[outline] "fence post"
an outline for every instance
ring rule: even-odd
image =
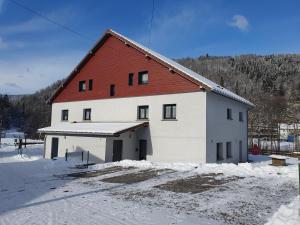
[[[84,152],[82,150],[81,155],[82,161],[83,163]]]
[[[300,163],[298,163],[298,167],[299,179],[299,196],[300,194]]]
[[[68,158],[67,154],[68,156],[68,149],[66,149],[65,156],[65,161],[67,161],[67,156]]]
[[[87,164],[86,165],[88,169],[89,156],[89,150],[87,153]]]

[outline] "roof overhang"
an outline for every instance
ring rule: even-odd
[[[123,133],[129,131],[136,131],[134,130],[144,127],[146,127],[150,124],[147,122],[101,122],[79,123],[71,123],[65,122],[67,123],[62,123],[48,127],[38,129],[38,133],[50,134],[59,135],[64,135],[87,136],[94,136],[103,137],[118,136]]]

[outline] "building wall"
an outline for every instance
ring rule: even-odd
[[[65,109],[69,109],[69,122],[77,121],[82,123],[83,111],[84,108],[92,108],[92,121],[96,122],[112,122],[123,121],[125,122],[137,120],[137,105],[149,105],[149,122],[150,124],[148,129],[141,129],[136,132],[137,139],[147,139],[147,159],[154,161],[203,162],[203,164],[206,160],[206,92],[200,91],[188,93],[137,97],[109,99],[56,103],[52,104],[52,126],[61,122],[61,110]],[[163,104],[177,104],[177,120],[173,121],[164,121],[162,118]],[[111,143],[110,138],[107,143]]]
[[[53,137],[58,138],[59,138],[58,151],[58,157],[64,157],[65,155],[66,149],[70,152],[78,152],[78,157],[80,158],[81,157],[80,153],[84,150],[84,160],[86,160],[86,156],[87,156],[86,152],[89,151],[90,153],[90,157],[89,157],[91,162],[96,162],[98,163],[105,162],[106,148],[106,138],[94,137],[85,137],[73,136],[51,135],[46,135],[45,158],[51,158],[51,149],[52,139]]]
[[[242,160],[243,162],[247,161],[247,106],[231,99],[209,92],[207,95],[207,114],[206,120],[207,128],[206,126],[207,134],[207,162],[216,162],[217,155],[216,146],[218,142],[223,142],[223,152],[224,160],[219,162],[230,162],[239,163],[239,141],[242,140]],[[226,142],[231,142],[232,148],[232,158],[226,160]],[[232,120],[227,120],[227,108],[232,108]],[[239,121],[239,112],[243,112],[243,117],[244,121],[242,122]]]
[[[126,45],[122,41],[112,36],[106,40],[103,46],[98,49],[92,57],[70,82],[66,85],[62,91],[54,100],[55,103],[62,102],[77,101],[97,99],[114,98],[134,96],[156,95],[174,93],[197,91],[200,89],[199,85],[188,80],[184,77],[174,72],[169,71],[169,68],[147,57],[142,53],[133,48]],[[88,79],[93,79],[93,88],[91,91],[79,92],[78,89],[79,81],[84,80],[88,83]],[[148,71],[149,75],[149,83],[146,85],[138,85],[138,72],[142,71]],[[134,73],[134,79],[133,86],[128,86],[128,77],[129,73]],[[109,92],[111,84],[115,84],[115,96],[111,97]]]

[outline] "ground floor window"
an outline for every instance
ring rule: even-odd
[[[226,142],[226,157],[228,158],[232,158],[232,147],[231,142]]]
[[[223,143],[220,143],[220,142],[216,144],[216,149],[217,147],[216,151],[217,149],[217,161],[219,161],[223,160]]]

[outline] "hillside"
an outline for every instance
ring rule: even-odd
[[[265,56],[249,55],[245,55],[233,57],[225,56],[223,57],[203,56],[196,58],[186,58],[176,60],[181,64],[218,83],[225,87],[250,100],[257,106],[249,112],[249,121],[250,125],[255,126],[261,124],[276,126],[276,122],[284,122],[291,123],[300,121],[300,55],[294,54],[288,54],[286,55],[271,55]],[[19,127],[24,130],[31,136],[35,134],[37,128],[50,125],[51,107],[45,102],[62,81],[58,81],[53,84],[31,95],[12,97],[9,109],[9,126],[14,127]]]

